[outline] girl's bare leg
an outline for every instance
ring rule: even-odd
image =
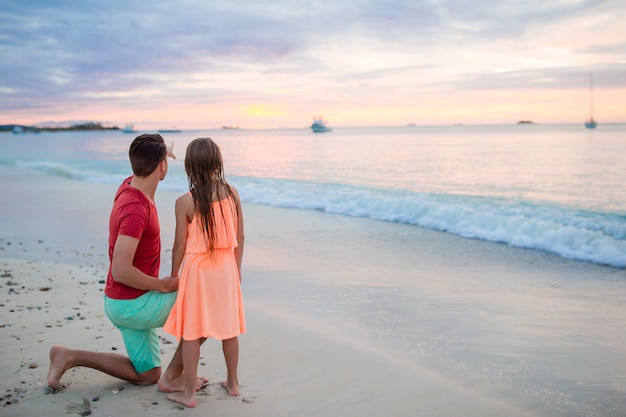
[[[169,400],[177,402],[191,408],[196,407],[197,403],[196,396],[197,370],[200,353],[200,339],[190,341],[186,340],[181,341],[182,347],[182,359],[184,371],[184,383],[185,381],[184,391],[180,392],[173,392],[166,396]]]
[[[227,380],[220,383],[227,391],[230,396],[239,396],[239,386],[237,373],[239,353],[239,348],[238,337],[234,337],[232,338],[221,341],[227,369]]]

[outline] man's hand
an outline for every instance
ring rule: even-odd
[[[162,279],[161,280],[162,287],[160,291],[161,292],[173,292],[178,290],[179,281],[179,277],[166,277]]]
[[[167,148],[167,156],[172,158],[175,159],[177,158],[173,152],[174,146],[174,142],[172,142]]]

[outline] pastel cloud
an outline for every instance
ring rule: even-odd
[[[0,68],[0,123],[84,118],[120,124],[128,120],[151,126],[176,124],[185,128],[211,127],[234,122],[252,127],[305,126],[313,115],[321,113],[339,125],[425,123],[494,123],[514,121],[524,113],[547,122],[578,122],[586,116],[589,72],[593,72],[597,88],[598,110],[606,121],[624,121],[626,82],[626,33],[622,30],[626,4],[613,1],[576,1],[544,2],[492,1],[470,3],[461,0],[403,1],[360,1],[344,0],[298,3],[285,0],[264,2],[191,0],[166,2],[130,1],[33,1],[5,0],[0,8],[0,48],[3,58]]]

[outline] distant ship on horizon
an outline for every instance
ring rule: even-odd
[[[332,128],[329,128],[326,124],[325,120],[321,117],[319,116],[315,116],[311,128],[314,133],[321,133],[328,132],[332,131]]]

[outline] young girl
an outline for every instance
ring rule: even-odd
[[[178,198],[175,205],[176,226],[171,276],[181,276],[176,301],[164,326],[164,330],[182,340],[182,354],[185,384],[184,391],[170,393],[166,398],[189,407],[196,407],[196,378],[201,344],[209,337],[221,340],[227,369],[227,380],[222,382],[229,395],[239,395],[237,371],[239,351],[238,335],[246,332],[241,289],[241,267],[244,244],[244,230],[241,203],[236,189],[227,183],[224,177],[222,156],[218,147],[210,138],[197,138],[188,145],[184,165],[188,177],[190,192]]]

